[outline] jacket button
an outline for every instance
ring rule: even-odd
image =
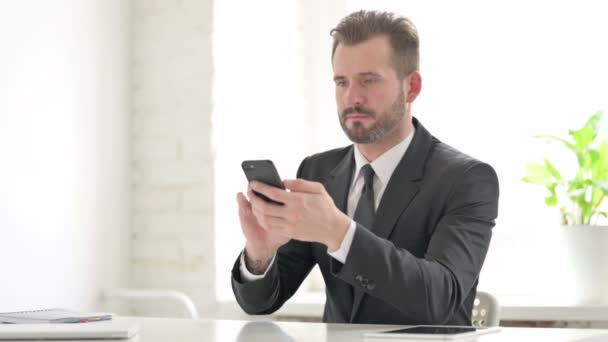
[[[357,275],[355,278],[356,281],[361,282],[362,282],[363,277],[361,275]]]
[[[371,291],[372,290],[375,288],[375,284],[374,282],[370,282],[367,286],[367,289]]]

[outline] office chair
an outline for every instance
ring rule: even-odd
[[[499,325],[500,317],[500,306],[497,299],[492,295],[486,292],[478,291],[474,303],[471,320],[474,327],[493,327]]]
[[[190,318],[195,319],[199,319],[199,314],[191,298],[182,292],[173,290],[131,289],[106,289],[102,291],[101,297],[102,301],[118,300],[137,301],[145,301],[149,302],[158,301],[168,301],[174,303],[177,307],[182,307]]]

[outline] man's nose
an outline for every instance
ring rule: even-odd
[[[366,100],[361,88],[356,85],[352,85],[350,86],[349,86],[346,92],[345,101],[346,101],[345,105],[348,107],[361,106],[365,104]]]

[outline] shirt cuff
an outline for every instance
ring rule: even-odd
[[[356,228],[356,222],[353,220],[351,220],[351,223],[339,248],[333,252],[328,252],[329,255],[335,259],[343,264],[345,263],[355,234]]]
[[[264,278],[266,274],[270,268],[273,264],[276,256],[276,252],[272,259],[268,267],[262,275],[257,275],[250,272],[247,268],[245,264],[244,255],[245,257],[245,250],[243,250],[240,257],[240,265],[239,267],[241,278],[243,282],[250,282]]]

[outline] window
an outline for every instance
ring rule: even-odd
[[[246,184],[238,165],[243,158],[273,158],[284,178],[293,177],[301,159],[307,155],[346,144],[335,115],[331,68],[329,31],[342,16],[360,8],[393,10],[410,17],[417,26],[421,37],[421,67],[423,90],[413,107],[413,113],[439,139],[493,166],[498,173],[501,185],[500,210],[491,248],[480,279],[480,288],[499,295],[557,295],[564,291],[557,281],[561,256],[553,230],[559,225],[557,211],[543,205],[544,189],[520,182],[527,162],[539,160],[546,152],[560,162],[571,157],[549,148],[532,136],[543,133],[562,135],[570,128],[581,126],[590,114],[608,106],[608,44],[604,44],[608,31],[601,2],[502,1],[498,2],[471,1],[445,2],[412,1],[348,1],[345,9],[333,9],[331,16],[321,9],[298,7],[295,1],[249,4],[239,3],[240,11],[232,11],[237,2],[217,2],[215,39],[216,71],[214,126],[216,149],[216,198],[218,293],[221,299],[233,299],[229,284],[230,267],[242,245],[234,197]],[[240,17],[241,13],[250,13],[254,5],[257,14],[267,10],[282,14],[258,18]],[[230,27],[233,22],[248,28],[247,35]]]
[[[272,159],[283,178],[294,178],[300,162],[305,153],[306,136],[302,90],[302,72],[299,37],[297,29],[298,13],[295,1],[248,2],[230,0],[214,2],[214,55],[215,71],[213,127],[213,139],[216,157],[215,162],[216,185],[215,194],[217,285],[218,300],[234,300],[230,285],[230,273],[232,264],[245,243],[239,225],[236,198],[237,192],[246,190],[247,182],[240,165],[246,159]]]

